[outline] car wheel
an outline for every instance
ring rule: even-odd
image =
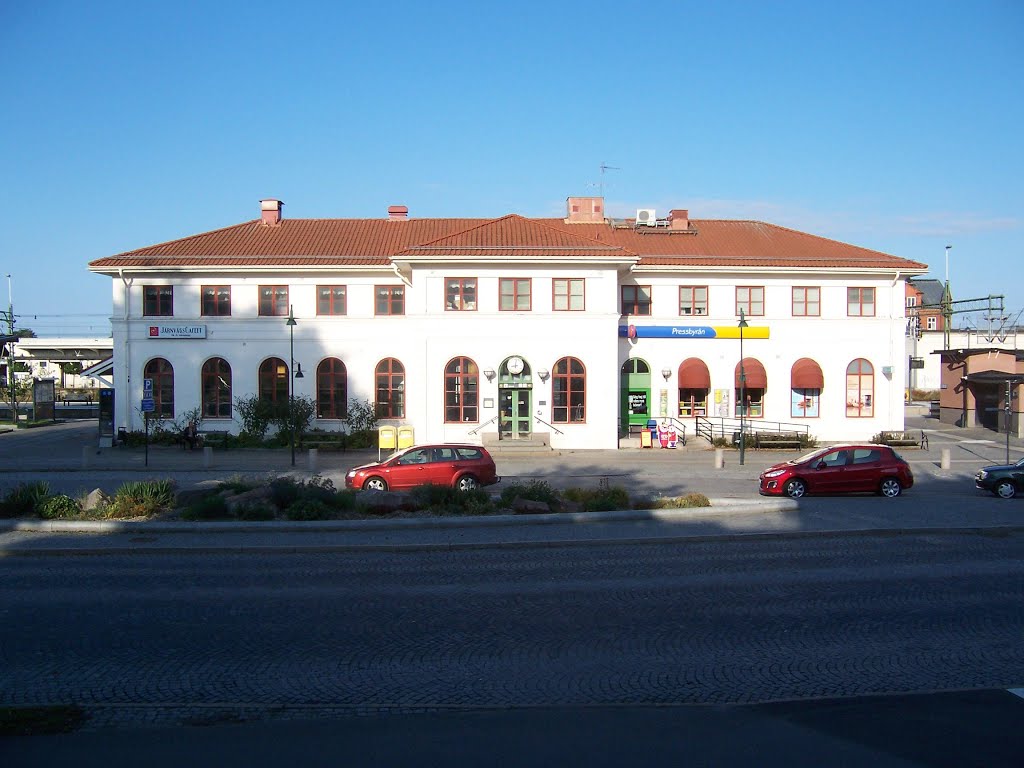
[[[784,491],[787,496],[795,499],[802,498],[806,493],[806,485],[803,480],[796,479],[792,479],[785,484]]]
[[[899,481],[895,478],[884,478],[881,483],[879,490],[880,494],[889,498],[894,498],[900,495],[902,491],[902,487]]]
[[[1002,480],[994,487],[994,493],[999,497],[1005,499],[1012,499],[1016,494],[1016,489],[1013,483],[1008,480]]]
[[[386,481],[379,477],[371,477],[364,482],[363,487],[364,490],[382,491],[387,491],[388,487]]]
[[[480,487],[478,480],[472,475],[467,474],[460,477],[456,484],[456,488],[460,491],[466,492],[475,490]]]

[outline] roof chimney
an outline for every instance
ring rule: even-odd
[[[566,223],[604,223],[603,197],[568,197],[567,202],[567,212]]]
[[[672,209],[669,214],[670,228],[673,230],[686,230],[690,229],[688,210],[684,209]]]
[[[408,207],[401,205],[394,205],[388,207],[388,220],[403,221],[408,219]]]
[[[262,224],[269,226],[276,226],[280,224],[282,217],[282,210],[284,203],[276,199],[262,199],[260,202]]]

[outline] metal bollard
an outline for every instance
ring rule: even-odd
[[[213,452],[213,448],[210,446],[203,446],[203,465],[204,469],[208,469],[212,466]]]
[[[95,448],[88,446],[82,446],[81,466],[84,470],[90,468],[92,463],[92,457],[95,452]]]
[[[943,448],[941,451],[940,468],[944,470],[950,469],[951,463],[951,452],[949,448]]]
[[[311,473],[316,473],[318,470],[318,448],[310,448],[308,451],[308,468]]]
[[[724,468],[724,449],[718,447],[715,451],[715,461],[714,466],[716,469],[720,469]]]

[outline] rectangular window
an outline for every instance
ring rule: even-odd
[[[446,284],[445,307],[446,311],[476,311],[477,305],[477,278],[446,278]]]
[[[404,286],[375,286],[375,293],[376,297],[375,306],[375,314],[381,316],[393,316],[404,315]]]
[[[932,331],[937,330],[937,316],[928,316],[926,319],[926,329]]]
[[[263,316],[287,316],[289,312],[289,286],[273,285],[275,286],[261,285],[259,289],[259,302],[258,315]]]
[[[347,311],[346,298],[346,286],[342,285],[317,285],[317,315],[345,315]]]
[[[705,286],[680,286],[679,298],[680,302],[679,314],[682,316],[703,316],[708,314],[708,288]]]
[[[219,286],[202,286],[201,293],[201,314],[204,316],[231,316],[231,290],[230,286],[217,285]]]
[[[530,311],[532,306],[531,293],[531,280],[527,278],[500,278],[499,283],[499,310],[504,311]]]
[[[764,288],[759,286],[738,286],[736,289],[736,315],[739,316],[741,308],[746,316],[764,316]]]
[[[707,409],[708,389],[701,389],[685,388],[679,390],[679,415],[683,417],[707,416]]]
[[[628,286],[622,286],[621,293],[622,301],[621,314],[626,315],[651,315],[652,306],[651,299],[651,286]]]
[[[820,316],[820,289],[817,287],[793,287],[792,292],[792,314],[794,317],[803,316]]]
[[[585,309],[585,280],[581,278],[575,278],[567,279],[557,278],[552,280],[552,307],[554,311],[581,311]]]
[[[143,286],[144,293],[143,314],[146,316],[173,316],[173,286]]]
[[[856,288],[852,287],[847,290],[848,296],[848,316],[875,316],[875,288]]]
[[[819,414],[820,389],[791,389],[791,416],[795,418],[817,418]]]
[[[906,298],[906,305],[908,308],[917,307],[917,296],[910,296]]]

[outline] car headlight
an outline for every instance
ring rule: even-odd
[[[352,470],[347,473],[346,477],[347,479],[351,479],[355,478],[356,474],[357,474],[355,470]]]
[[[768,478],[772,478],[780,476],[784,474],[786,470],[772,470],[774,471],[765,472],[762,477]]]
[[[980,480],[984,480],[988,475],[988,473],[984,470],[982,470],[978,472],[977,478]]]

